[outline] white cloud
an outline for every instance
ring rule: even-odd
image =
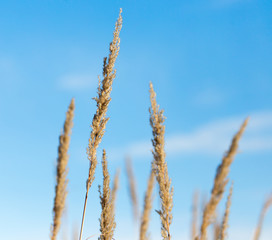
[[[167,154],[203,154],[210,155],[220,153],[224,153],[228,148],[233,136],[238,130],[242,123],[245,117],[239,116],[235,117],[219,120],[208,123],[197,128],[191,132],[187,133],[182,133],[170,135],[166,137],[166,150]],[[243,137],[240,142],[240,151],[250,153],[265,151],[272,151],[272,112],[270,111],[251,114],[250,117],[250,121]],[[146,157],[151,156],[150,150],[152,149],[151,140],[143,140],[145,141],[133,142],[122,148],[115,148],[110,151],[113,158],[122,156],[127,154],[134,157]]]
[[[66,75],[60,78],[58,82],[59,86],[63,89],[68,90],[73,90],[77,91],[82,90],[89,89],[95,86],[96,86],[97,82],[98,82],[98,78],[90,74],[69,74],[71,75]]]

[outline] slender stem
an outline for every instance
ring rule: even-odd
[[[85,199],[83,211],[81,226],[80,232],[79,239],[80,240],[82,239],[82,235],[84,222],[85,215],[87,202],[89,187],[88,185],[87,187]]]

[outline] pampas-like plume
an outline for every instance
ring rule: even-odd
[[[240,129],[233,139],[230,147],[228,151],[223,158],[221,164],[218,166],[215,178],[211,196],[209,201],[205,207],[202,220],[200,240],[206,240],[207,236],[207,229],[209,225],[210,225],[215,214],[216,209],[218,204],[222,198],[223,194],[225,190],[225,187],[228,182],[228,181],[227,177],[230,169],[230,166],[233,161],[235,156],[238,149],[238,143],[246,127],[248,122],[248,118],[247,118],[242,125]]]
[[[132,205],[133,210],[133,214],[135,222],[138,220],[138,204],[137,195],[136,186],[136,182],[133,171],[131,159],[128,156],[126,159],[126,171],[128,179],[129,185],[129,189],[130,197]]]
[[[60,227],[61,222],[61,218],[65,206],[65,202],[67,194],[66,188],[68,181],[66,177],[68,172],[67,166],[69,155],[68,157],[68,152],[70,141],[70,136],[73,123],[74,111],[75,106],[74,99],[72,99],[66,114],[66,118],[63,129],[63,133],[60,135],[59,140],[58,154],[57,163],[56,184],[55,189],[55,194],[53,212],[54,217],[53,218],[53,223],[51,229],[51,240],[55,240]]]
[[[148,182],[147,189],[145,195],[144,203],[144,207],[141,219],[140,234],[140,240],[147,240],[149,239],[147,231],[148,231],[148,227],[150,219],[150,214],[152,207],[152,203],[153,197],[152,197],[154,185],[155,178],[154,173],[155,172],[151,171],[150,176]]]
[[[113,205],[115,208],[115,203],[116,199],[117,191],[119,187],[119,181],[120,169],[118,169],[115,174],[114,180],[113,182],[112,193],[112,197]]]
[[[161,221],[161,234],[164,240],[171,240],[170,229],[170,225],[172,221],[173,194],[173,187],[171,187],[171,181],[168,174],[167,164],[165,160],[165,152],[164,147],[165,143],[164,140],[165,126],[163,125],[165,117],[163,115],[163,110],[159,110],[159,106],[156,101],[156,95],[154,91],[152,83],[150,83],[150,95],[151,107],[149,108],[150,116],[150,124],[152,128],[153,137],[152,142],[154,149],[152,150],[154,161],[153,159],[152,167],[159,185],[159,193],[161,201],[161,210],[156,212],[160,215]]]
[[[119,48],[120,40],[119,36],[122,26],[122,18],[121,14],[123,9],[120,9],[119,16],[115,26],[115,30],[113,36],[113,40],[110,44],[109,51],[110,51],[109,56],[104,58],[103,67],[103,77],[102,84],[99,79],[98,91],[97,89],[98,96],[94,98],[97,105],[97,109],[92,121],[91,128],[92,129],[89,140],[87,151],[87,155],[90,162],[89,172],[86,187],[86,192],[83,212],[79,240],[81,240],[85,215],[87,201],[89,188],[90,188],[94,179],[94,176],[97,163],[97,149],[101,141],[105,131],[106,124],[109,119],[106,115],[109,103],[111,100],[110,95],[112,88],[112,84],[114,79],[116,75],[116,71],[114,68],[115,62],[119,52]]]
[[[195,240],[198,235],[198,210],[199,196],[199,192],[197,191],[195,191],[193,198],[192,210],[192,214],[191,229],[191,239],[194,240]]]
[[[233,189],[233,182],[230,188],[229,193],[227,200],[225,212],[224,214],[222,223],[220,229],[219,240],[225,240],[227,236],[227,232],[229,216],[230,213],[231,201]]]
[[[213,230],[214,238],[212,239],[216,240],[219,240],[220,230],[220,222],[218,216],[217,216],[214,221],[213,224]]]
[[[113,209],[114,209],[111,193],[110,184],[110,178],[107,166],[106,152],[104,149],[103,152],[102,164],[103,170],[103,192],[101,192],[101,188],[99,184],[100,202],[102,210],[100,220],[100,230],[101,234],[99,238],[99,240],[112,240],[116,224],[114,218],[114,213]]]
[[[264,204],[260,214],[258,223],[257,227],[255,231],[254,240],[259,240],[263,224],[264,219],[266,214],[268,210],[272,205],[272,193],[267,199]]]

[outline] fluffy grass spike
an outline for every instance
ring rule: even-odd
[[[232,184],[230,188],[229,193],[227,200],[225,212],[223,218],[223,219],[220,230],[219,239],[220,240],[225,240],[227,237],[228,222],[229,218],[231,204],[231,200],[233,191],[233,181]]]
[[[97,92],[98,96],[94,98],[97,105],[97,109],[92,121],[91,128],[91,132],[88,145],[87,151],[87,155],[90,162],[89,171],[86,187],[86,192],[83,212],[79,240],[81,240],[82,236],[86,207],[88,195],[89,188],[90,188],[94,179],[95,171],[97,163],[97,149],[101,141],[105,131],[106,124],[109,119],[106,115],[109,103],[111,100],[110,94],[112,89],[112,84],[114,79],[116,75],[116,71],[114,68],[115,62],[119,52],[120,39],[119,36],[122,26],[122,18],[121,14],[123,9],[120,9],[119,17],[117,21],[115,26],[115,30],[113,36],[113,40],[110,44],[109,51],[109,56],[104,58],[103,65],[103,79],[101,83],[99,78],[99,83]]]
[[[225,187],[228,182],[228,178],[227,177],[230,170],[230,166],[233,161],[238,149],[238,143],[247,125],[249,119],[247,118],[242,125],[240,129],[237,134],[233,137],[231,145],[228,151],[227,152],[224,156],[220,165],[218,166],[211,195],[209,202],[206,204],[203,215],[201,229],[201,233],[200,240],[206,240],[207,238],[207,230],[213,219],[216,211],[217,206],[222,198],[223,194],[225,190]]]
[[[134,221],[137,222],[138,220],[138,204],[137,195],[136,186],[136,182],[133,171],[132,163],[130,158],[128,156],[126,159],[126,171],[128,179],[129,185],[129,189],[130,197],[132,205],[133,211]]]
[[[150,176],[148,182],[147,189],[145,195],[144,203],[144,207],[141,219],[140,234],[140,240],[148,240],[149,238],[148,231],[147,233],[150,220],[150,214],[152,207],[152,203],[153,197],[152,197],[154,185],[155,178],[154,173],[155,172],[151,171]]]
[[[260,238],[262,228],[265,216],[268,210],[272,205],[272,193],[267,199],[264,204],[260,214],[258,223],[257,227],[255,231],[254,240],[259,240]]]
[[[102,210],[100,220],[100,230],[101,234],[99,238],[99,240],[112,240],[113,238],[114,230],[116,226],[116,224],[114,218],[114,213],[113,208],[114,210],[114,204],[112,200],[110,185],[110,178],[107,166],[106,152],[104,149],[103,152],[102,164],[103,170],[103,192],[101,192],[101,188],[99,185],[100,201],[100,202]]]
[[[114,181],[113,180],[112,195],[112,200],[115,207],[115,204],[117,192],[119,188],[119,183],[120,169],[118,169],[115,174]]]
[[[73,124],[74,111],[75,107],[74,99],[72,99],[66,114],[66,118],[63,129],[63,133],[59,136],[59,142],[57,164],[55,194],[53,212],[53,223],[51,229],[51,240],[55,240],[59,231],[61,223],[61,217],[64,210],[67,193],[66,187],[68,182],[67,177],[68,170],[67,166],[69,155],[68,157],[68,152],[70,141],[70,137],[71,131]]]
[[[153,137],[152,142],[154,150],[152,150],[153,156],[153,160],[152,167],[159,185],[159,193],[161,201],[161,209],[156,212],[160,215],[161,221],[161,234],[164,240],[171,240],[170,227],[172,220],[173,194],[173,187],[171,187],[171,181],[168,175],[168,171],[167,164],[165,158],[165,152],[164,147],[165,143],[164,139],[165,129],[164,122],[165,118],[163,115],[163,110],[159,110],[159,106],[156,101],[156,95],[154,91],[152,83],[150,83],[150,95],[151,107],[149,108],[150,116],[150,124],[152,128]]]

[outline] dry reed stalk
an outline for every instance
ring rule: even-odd
[[[149,238],[147,231],[148,231],[148,227],[150,219],[150,213],[152,208],[152,204],[153,196],[152,198],[153,190],[154,186],[155,176],[153,171],[151,171],[150,176],[148,182],[147,189],[145,195],[144,203],[144,207],[141,219],[140,234],[140,240],[148,240]]]
[[[80,233],[79,240],[81,240],[82,236],[86,207],[88,195],[88,192],[94,180],[94,176],[97,163],[97,149],[101,141],[105,131],[106,124],[109,119],[106,115],[109,103],[111,100],[110,95],[112,88],[112,84],[114,79],[116,75],[116,71],[114,68],[115,62],[119,52],[120,39],[119,36],[122,26],[122,18],[121,14],[123,9],[120,9],[119,16],[117,21],[115,25],[115,30],[113,34],[113,40],[110,44],[109,51],[109,57],[104,57],[103,68],[103,77],[102,84],[99,79],[98,91],[97,89],[98,96],[94,98],[97,105],[97,109],[92,121],[91,128],[91,132],[88,145],[87,151],[87,155],[90,162],[89,172],[87,181],[86,186],[86,192],[84,205]]]
[[[206,240],[207,236],[207,229],[209,225],[210,225],[215,213],[218,204],[222,198],[223,194],[225,190],[225,187],[228,182],[228,181],[227,177],[230,169],[230,166],[233,161],[235,156],[238,149],[238,143],[245,129],[248,122],[248,118],[247,118],[242,125],[240,129],[233,139],[230,147],[228,151],[223,158],[221,164],[218,166],[215,178],[211,196],[209,201],[205,207],[202,220],[200,240]]]
[[[233,191],[233,181],[232,184],[230,188],[229,193],[227,200],[226,207],[222,222],[220,229],[219,240],[223,240],[227,238],[227,234],[228,224],[229,217],[231,204],[231,200]]]
[[[136,182],[133,171],[132,163],[130,158],[128,156],[126,159],[126,171],[128,179],[129,185],[129,189],[130,197],[132,205],[133,211],[134,221],[137,222],[138,218],[138,204],[137,195],[136,186]]]
[[[264,204],[259,217],[258,224],[255,231],[254,240],[259,240],[263,224],[265,216],[268,210],[272,205],[272,193],[267,199]]]
[[[115,175],[113,183],[112,192],[112,196],[113,206],[115,206],[116,197],[118,188],[119,188],[119,183],[120,169],[118,169],[115,174]]]
[[[60,135],[59,140],[58,154],[57,163],[56,184],[55,189],[55,194],[53,212],[54,217],[53,218],[53,223],[51,227],[51,240],[55,240],[59,230],[61,223],[61,217],[64,210],[67,193],[66,187],[68,182],[67,177],[68,170],[67,168],[68,158],[69,160],[68,152],[70,141],[70,136],[73,123],[74,111],[75,106],[74,99],[72,99],[69,106],[68,110],[66,114],[66,118],[63,129],[63,133]]]
[[[101,187],[99,184],[100,202],[102,210],[100,220],[99,218],[100,224],[100,230],[101,234],[99,238],[99,240],[112,240],[114,232],[116,225],[114,218],[114,213],[113,209],[114,209],[111,192],[110,185],[110,178],[107,166],[106,152],[104,149],[103,152],[102,164],[103,170],[103,192],[101,192]]]
[[[192,210],[192,214],[191,229],[191,239],[194,240],[195,240],[198,235],[198,210],[199,196],[199,192],[197,191],[195,191],[193,198]]]
[[[219,217],[216,217],[213,224],[213,228],[214,240],[219,240],[220,230],[220,222],[218,218]]]
[[[112,206],[113,206],[112,208],[113,214],[115,214],[116,198],[117,192],[119,188],[119,183],[120,169],[118,169],[115,174],[114,178],[113,185],[111,192],[111,196]]]
[[[159,185],[159,193],[161,201],[161,210],[156,212],[160,215],[161,221],[161,234],[164,240],[171,240],[170,229],[170,225],[172,221],[173,194],[173,187],[171,187],[171,181],[168,175],[167,162],[166,164],[164,145],[165,145],[164,138],[165,129],[164,122],[165,118],[163,115],[163,110],[159,110],[159,106],[156,101],[156,94],[154,91],[152,83],[150,83],[150,95],[151,107],[149,108],[150,116],[150,124],[152,128],[153,137],[152,142],[154,149],[152,150],[154,161],[153,159],[152,167]]]

